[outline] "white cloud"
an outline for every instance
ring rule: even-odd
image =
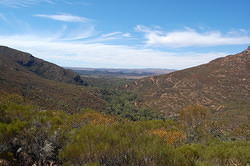
[[[77,22],[86,23],[90,22],[90,19],[84,17],[76,16],[69,14],[59,14],[51,15],[41,14],[37,14],[33,16],[39,17],[51,19],[59,21],[68,22]]]
[[[133,36],[129,33],[123,33],[122,36],[125,37],[131,37]]]
[[[4,5],[10,7],[15,7],[13,8],[20,7],[27,7],[35,4],[44,2],[47,3],[52,3],[55,1],[53,0],[0,0],[0,5]]]
[[[212,46],[231,45],[235,45],[246,44],[250,43],[250,36],[245,34],[243,35],[239,34],[240,32],[236,35],[231,33],[225,34],[220,33],[222,32],[217,31],[201,32],[197,32],[196,30],[189,28],[184,29],[186,30],[181,31],[165,32],[161,30],[157,29],[152,29],[150,28],[145,26],[137,25],[135,29],[136,29],[136,31],[145,33],[145,37],[146,41],[145,40],[146,45],[150,46],[171,47],[175,48],[182,47],[189,47]]]
[[[34,36],[24,36],[0,36],[0,44],[16,48],[25,51],[32,53],[35,56],[58,64],[64,66],[87,67],[106,67],[129,68],[169,68],[180,69],[197,65],[201,64],[222,56],[226,55],[226,53],[215,52],[205,53],[197,53],[193,52],[185,53],[167,52],[150,49],[145,49],[137,47],[133,47],[122,45],[112,45],[97,43],[93,44],[89,43],[75,42],[65,42],[52,39],[48,37]]]

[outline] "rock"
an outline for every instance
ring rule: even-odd
[[[245,50],[250,51],[250,46],[247,46],[249,47]]]
[[[12,165],[9,161],[2,159],[0,159],[0,166],[11,166]]]

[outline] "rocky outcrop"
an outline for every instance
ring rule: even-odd
[[[25,69],[34,73],[44,78],[57,81],[76,84],[83,85],[87,85],[87,83],[83,80],[82,80],[80,76],[71,70],[62,68],[62,67],[56,65],[35,57],[28,53],[23,52],[10,48],[4,46],[0,46],[0,56],[1,60],[9,61],[13,65],[14,62],[16,65],[17,71],[19,67],[20,68],[25,68]]]
[[[247,46],[249,47],[245,50],[250,51],[250,46]]]

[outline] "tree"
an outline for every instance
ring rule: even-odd
[[[191,105],[184,108],[180,111],[180,119],[184,125],[186,129],[187,133],[187,142],[195,142],[200,141],[202,136],[206,135],[204,138],[206,139],[207,133],[208,133],[207,130],[209,118],[209,110],[204,107],[200,105]]]
[[[180,118],[183,122],[185,125],[190,127],[195,128],[202,125],[207,125],[204,123],[208,120],[209,116],[209,110],[204,107],[200,105],[191,105],[184,108],[180,111]]]

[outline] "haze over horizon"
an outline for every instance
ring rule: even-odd
[[[35,56],[62,66],[72,67],[95,68],[157,68],[180,69],[186,68],[209,62],[209,61],[219,57],[240,52],[247,48],[250,43],[250,32],[249,13],[250,1],[246,0],[230,1],[223,0],[219,1],[213,0],[207,1],[189,0],[191,1],[179,0],[157,0],[153,1],[131,0],[120,2],[113,0],[100,1],[96,0],[14,0],[0,0],[0,45],[11,47],[33,54]]]

